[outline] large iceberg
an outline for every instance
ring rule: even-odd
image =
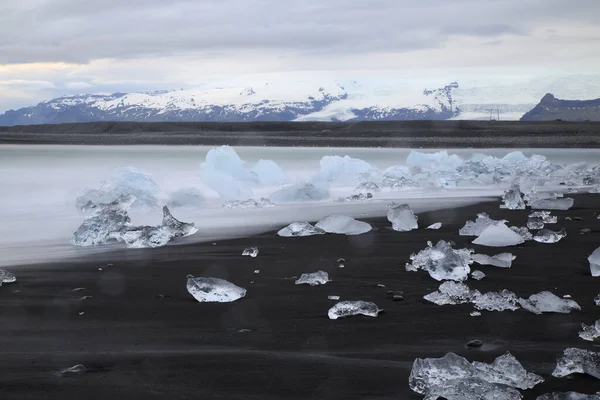
[[[588,261],[590,265],[591,276],[595,277],[600,276],[600,247],[599,247],[588,257]]]
[[[347,155],[343,157],[337,156],[325,156],[320,161],[320,167],[321,167],[318,177],[330,182],[345,183],[356,182],[362,173],[366,173],[373,168],[369,163],[359,159],[352,158]]]
[[[309,223],[305,222],[295,222],[278,231],[277,235],[284,237],[308,236],[325,234],[326,232],[322,229],[314,226]]]
[[[219,278],[201,277],[194,277],[191,275],[187,275],[187,284],[186,286],[189,293],[199,302],[232,302],[246,296],[246,289],[240,287],[228,281]]]
[[[464,226],[464,227],[459,230],[459,235],[464,236],[478,236],[487,228],[492,225],[502,222],[507,222],[505,221],[499,221],[491,219],[488,214],[484,213],[478,213],[476,221],[467,221]]]
[[[348,317],[358,315],[362,315],[370,317],[377,317],[381,311],[375,303],[360,300],[358,301],[342,301],[337,303],[329,309],[328,313],[328,317],[335,320],[336,319]]]
[[[563,352],[563,356],[558,359],[556,367],[552,374],[555,377],[564,377],[574,373],[587,374],[595,378],[600,379],[600,353],[598,353],[576,348],[568,348]]]
[[[520,235],[509,228],[502,222],[491,225],[484,229],[481,233],[472,243],[485,246],[494,247],[514,246],[523,243],[524,239]]]
[[[329,198],[329,190],[327,184],[321,181],[315,181],[313,182],[299,183],[284,187],[271,194],[269,198],[272,202],[277,203],[319,201]]]
[[[418,228],[417,217],[412,210],[408,204],[397,204],[392,202],[389,206],[387,216],[388,220],[392,223],[392,229],[398,231],[409,231]]]
[[[351,217],[340,215],[331,215],[333,216],[328,216],[319,221],[315,226],[323,230],[328,233],[351,235],[357,235],[369,232],[372,228],[370,224],[360,221],[358,221]]]
[[[574,310],[581,310],[580,306],[573,300],[561,298],[548,291],[544,291],[532,295],[527,299],[519,299],[519,304],[525,309],[535,314],[539,314],[551,312],[558,313],[569,313]]]
[[[470,272],[470,265],[472,262],[471,255],[474,251],[470,249],[453,249],[451,243],[441,240],[434,246],[428,241],[428,247],[416,254],[412,254],[410,257],[412,264],[406,263],[406,271],[416,271],[420,269],[427,271],[432,278],[439,281],[445,280],[462,281],[466,280]]]

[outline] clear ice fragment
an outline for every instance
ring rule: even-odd
[[[600,353],[597,353],[586,350],[575,348],[567,348],[563,353],[562,357],[558,358],[556,367],[552,374],[552,376],[560,378],[574,373],[587,374],[597,379],[600,379]]]
[[[533,240],[533,234],[526,228],[528,227],[521,227],[511,226],[510,229],[521,236],[524,241],[529,241]]]
[[[537,200],[531,203],[530,206],[532,209],[541,210],[568,210],[573,206],[574,202],[574,198],[555,198],[553,199],[543,199]]]
[[[527,223],[527,228],[536,230],[545,228],[544,227],[544,223],[542,218],[534,217],[529,217]]]
[[[307,222],[295,222],[277,232],[277,235],[284,237],[309,236],[325,234],[326,232],[322,229],[314,226]]]
[[[5,283],[12,283],[16,281],[16,278],[14,274],[6,270],[2,269],[0,269],[0,286]]]
[[[526,208],[525,203],[523,199],[523,195],[520,190],[518,185],[513,185],[512,188],[505,192],[502,198],[503,202],[502,208],[505,208],[511,210],[523,210]]]
[[[511,253],[501,253],[493,256],[489,256],[484,254],[474,254],[472,257],[473,261],[481,265],[489,265],[501,268],[510,268],[512,264],[512,261],[517,258]]]
[[[550,393],[538,396],[536,400],[600,400],[600,392],[593,394],[585,394],[574,392],[564,392],[562,393],[556,392]]]
[[[396,231],[408,231],[413,230],[418,228],[417,217],[412,210],[408,204],[401,204],[391,203],[388,210],[387,217],[390,222],[392,222],[392,229]]]
[[[557,223],[558,219],[557,216],[553,216],[550,211],[538,211],[531,213],[528,218],[541,218],[544,224],[553,224]]]
[[[433,292],[423,297],[424,299],[437,305],[452,305],[463,304],[471,302],[475,296],[480,295],[479,291],[472,291],[466,284],[450,281],[448,281],[441,284],[436,292]]]
[[[343,301],[339,302],[329,309],[328,313],[328,317],[335,320],[335,319],[348,317],[358,315],[362,315],[372,317],[377,317],[382,310],[379,309],[375,303],[364,301],[358,300],[360,301]]]
[[[473,270],[471,274],[471,278],[476,280],[480,280],[484,279],[486,275],[481,271],[479,270]]]
[[[296,285],[307,284],[311,286],[315,286],[325,284],[329,281],[329,277],[327,272],[322,271],[318,271],[313,273],[303,273],[295,282]]]
[[[509,228],[502,222],[488,226],[472,243],[485,246],[494,247],[514,246],[524,242],[523,238],[518,234]]]
[[[340,215],[332,215],[324,218],[315,224],[316,227],[321,229],[328,233],[351,235],[357,235],[369,232],[372,228],[370,224],[360,221],[358,221],[351,217]]]
[[[258,247],[250,247],[243,250],[242,255],[243,256],[257,257],[259,253],[259,251]]]
[[[274,204],[270,200],[265,198],[262,198],[258,201],[251,199],[241,201],[239,200],[235,200],[225,201],[222,206],[223,208],[238,209],[246,209],[263,208],[274,207]]]
[[[488,227],[495,224],[504,221],[497,221],[490,218],[488,214],[484,213],[479,213],[475,221],[467,221],[464,227],[459,230],[459,234],[462,236],[478,236]]]
[[[437,223],[432,224],[425,229],[437,230],[441,228],[442,227],[442,223],[441,222],[437,222]]]
[[[502,311],[509,310],[513,311],[519,309],[517,296],[512,292],[504,289],[499,292],[489,292],[476,296],[473,301],[475,308],[479,310],[494,311]]]
[[[412,254],[410,257],[412,264],[406,264],[406,271],[415,271],[419,269],[427,271],[432,278],[439,281],[446,280],[463,281],[467,279],[470,272],[471,256],[473,250],[469,249],[453,249],[452,244],[441,240],[434,246],[428,241],[428,247],[416,254]]]
[[[599,247],[588,257],[588,261],[590,265],[591,276],[595,277],[600,276],[600,247]],[[597,305],[599,305],[600,300],[600,298],[598,303],[597,301]]]
[[[552,231],[548,229],[542,229],[535,234],[533,239],[537,242],[542,243],[555,243],[559,241],[563,238],[567,236],[566,231],[563,229],[557,232]]]
[[[579,332],[579,337],[587,341],[593,341],[597,338],[600,337],[600,320],[598,320],[592,325],[590,325],[582,324],[582,331]]]
[[[569,313],[574,310],[581,310],[580,306],[573,300],[561,298],[548,291],[544,291],[532,295],[527,299],[519,299],[519,304],[525,309],[535,314],[539,314],[551,312],[558,313]]]
[[[228,281],[219,278],[201,277],[194,277],[191,275],[187,275],[187,290],[198,302],[232,302],[246,296],[246,289],[240,287]]]

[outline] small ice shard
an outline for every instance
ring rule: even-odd
[[[277,232],[278,236],[287,237],[306,236],[319,235],[327,233],[323,229],[316,227],[307,222],[295,222]]]
[[[509,228],[522,237],[524,241],[529,241],[533,240],[533,234],[525,227],[520,227],[512,226]]]
[[[564,392],[562,393],[556,392],[550,393],[538,396],[536,400],[600,400],[600,392],[593,394],[585,394],[574,392]]]
[[[496,311],[502,311],[509,310],[513,311],[519,309],[517,296],[512,292],[504,289],[499,292],[489,292],[476,296],[472,302],[477,310]]]
[[[523,210],[526,208],[525,203],[523,199],[523,195],[520,190],[518,185],[513,185],[512,188],[506,191],[502,197],[503,201],[502,207],[511,210]]]
[[[486,275],[481,271],[479,270],[473,270],[471,274],[471,278],[476,280],[480,280],[484,279]]]
[[[551,376],[561,378],[574,373],[587,374],[600,380],[600,353],[593,352],[576,348],[568,348],[563,352],[563,356],[557,360],[557,365]]]
[[[258,247],[250,247],[243,250],[242,255],[243,256],[257,257],[259,253],[259,251]]]
[[[427,227],[426,229],[437,230],[441,228],[442,227],[442,223],[441,222],[437,222]]]
[[[238,209],[244,209],[261,208],[274,207],[274,204],[270,200],[265,198],[262,198],[258,201],[251,199],[241,201],[237,200],[232,200],[224,202],[222,206],[223,208]]]
[[[328,317],[331,319],[335,319],[353,316],[358,315],[362,315],[372,317],[377,317],[381,311],[375,303],[364,301],[358,300],[360,301],[342,301],[336,304],[328,310]]]
[[[258,270],[254,270],[254,274],[259,274],[260,272],[260,270],[256,269]]]
[[[452,305],[463,304],[471,302],[475,296],[481,294],[477,291],[472,291],[466,284],[448,281],[441,284],[436,292],[433,292],[423,297],[426,300],[440,306],[447,305]]]
[[[340,296],[330,295],[329,297],[328,295],[328,300],[332,300],[336,301],[340,299]]]
[[[6,270],[2,269],[0,269],[0,286],[2,286],[2,284],[8,283],[12,283],[16,281],[16,278],[14,274]]]
[[[406,271],[415,271],[419,269],[427,271],[432,278],[439,281],[446,280],[463,281],[467,279],[470,272],[471,256],[473,250],[469,249],[453,249],[452,244],[441,240],[434,246],[428,241],[428,247],[416,254],[411,254],[410,258],[412,263],[406,263]]]
[[[598,320],[592,325],[590,325],[582,324],[582,330],[583,331],[579,332],[579,337],[587,341],[593,341],[597,338],[600,337],[600,320]]]
[[[595,277],[600,276],[600,247],[599,247],[588,257],[588,261],[590,265],[591,276]],[[597,303],[597,305],[600,305],[600,304]],[[600,297],[600,295],[596,298]]]
[[[490,257],[490,256],[483,254],[474,254],[472,257],[473,261],[481,265],[489,265],[501,268],[510,268],[514,259],[517,257],[510,253],[501,253]]]
[[[553,224],[557,223],[558,219],[557,216],[552,216],[550,211],[538,211],[531,213],[528,218],[540,218],[542,219],[544,224]]]
[[[524,242],[523,238],[518,234],[509,228],[502,222],[488,226],[472,243],[485,246],[494,247],[514,246]]]
[[[525,309],[536,314],[540,314],[549,312],[560,313],[569,313],[574,310],[581,310],[580,306],[573,300],[561,298],[548,291],[544,291],[532,295],[527,299],[519,299],[519,304]]]
[[[542,229],[535,234],[533,239],[537,242],[542,243],[555,243],[559,241],[563,238],[567,236],[566,232],[563,228],[561,231],[555,232],[548,229]]]
[[[484,230],[490,226],[504,221],[497,221],[490,218],[488,214],[484,213],[478,213],[476,221],[467,221],[464,227],[459,230],[459,234],[462,236],[479,236]]]
[[[470,316],[474,317],[478,317],[481,316],[481,312],[477,311],[472,311],[470,314]]]
[[[318,222],[315,226],[323,230],[328,233],[351,235],[357,235],[369,232],[372,228],[370,224],[360,221],[358,221],[351,217],[340,215],[332,215],[324,218]]]
[[[552,198],[548,199],[540,199],[533,202],[530,205],[531,208],[537,210],[568,210],[573,206],[574,202],[574,198]]]
[[[529,217],[527,223],[527,228],[530,229],[535,229],[535,230],[544,228],[544,223],[542,218],[536,217]]]
[[[323,271],[319,271],[312,273],[303,273],[295,282],[296,285],[307,284],[311,286],[315,286],[325,284],[330,281],[329,278],[328,273]]]
[[[346,260],[344,258],[340,258],[337,260],[337,264],[339,268],[344,268],[345,266]]]
[[[201,277],[194,277],[191,275],[187,275],[187,290],[198,302],[232,302],[246,296],[246,289],[240,287],[228,281],[219,278]]]
[[[417,217],[413,212],[409,205],[405,204],[398,205],[398,204],[392,202],[389,206],[387,217],[390,222],[392,222],[392,229],[396,231],[409,231],[418,228]]]
[[[87,372],[87,368],[83,365],[82,364],[78,364],[71,367],[64,369],[60,371],[60,375],[65,376],[70,376],[79,375],[83,374]]]

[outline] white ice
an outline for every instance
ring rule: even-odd
[[[242,253],[242,256],[249,256],[253,258],[257,257],[259,253],[259,251],[258,247],[251,247],[244,249]]]
[[[240,287],[228,281],[219,278],[203,277],[193,277],[192,275],[188,275],[187,280],[187,290],[198,302],[232,302],[246,296],[246,289]]]
[[[563,353],[562,357],[558,358],[556,367],[551,376],[561,378],[576,373],[583,374],[587,374],[597,379],[600,379],[600,353],[593,352],[586,350],[575,348],[567,348]]]
[[[332,215],[324,218],[315,224],[316,227],[321,229],[328,233],[350,235],[359,235],[371,231],[372,229],[371,225],[365,222],[358,221],[351,217],[340,215]]]
[[[587,341],[592,341],[592,342],[596,339],[600,337],[600,320],[597,320],[591,325],[582,324],[582,331],[579,332],[579,337]]]
[[[588,263],[589,261],[591,275],[594,277],[600,276],[600,247],[598,248],[592,252],[588,258]]]
[[[523,243],[524,239],[518,234],[509,228],[502,222],[489,226],[471,243],[491,247],[497,247],[514,246]]]
[[[471,278],[476,280],[480,280],[484,279],[486,275],[482,271],[478,270],[475,270],[471,272]]]
[[[493,256],[489,256],[484,254],[473,254],[472,258],[474,262],[475,262],[481,265],[489,265],[501,268],[510,268],[514,259],[517,257],[510,253],[501,253]]]
[[[323,271],[319,271],[312,273],[303,273],[295,282],[296,285],[307,284],[310,286],[314,286],[321,285],[325,284],[330,281],[328,273]]]
[[[295,222],[282,229],[276,233],[280,236],[285,237],[308,236],[325,234],[326,233],[323,229],[315,227],[309,223],[305,222]]]
[[[475,221],[467,221],[463,227],[459,231],[460,236],[479,236],[485,229],[502,221],[497,221],[490,218],[488,214],[484,213],[479,213]]]
[[[569,313],[575,310],[581,310],[580,306],[573,300],[561,298],[548,291],[544,291],[532,295],[527,299],[519,299],[519,303],[524,309],[536,314],[549,313],[549,312],[558,313]]]
[[[557,216],[553,216],[550,211],[538,211],[531,213],[528,218],[541,218],[544,224],[553,224],[557,223],[558,219]]]
[[[390,222],[392,222],[392,228],[396,231],[408,231],[413,230],[418,228],[417,216],[413,212],[408,204],[402,204],[390,203],[387,217]]]
[[[372,317],[377,317],[381,311],[375,303],[359,300],[357,301],[342,301],[337,303],[329,309],[328,313],[328,317],[333,320],[352,316],[361,315]]]
[[[451,243],[441,240],[434,246],[428,241],[428,247],[416,254],[411,254],[410,258],[412,262],[406,264],[406,271],[416,271],[420,269],[427,271],[432,278],[439,281],[445,280],[462,281],[466,280],[470,271],[470,265],[472,262],[471,255],[474,251],[470,249],[453,249]]]
[[[441,222],[437,222],[437,223],[432,224],[427,227],[426,229],[437,230],[441,228],[442,227],[442,223]]]
[[[540,243],[555,243],[559,241],[563,238],[567,236],[567,232],[563,229],[557,232],[546,229],[542,229],[534,235],[533,240]]]
[[[8,283],[12,283],[16,281],[16,278],[14,274],[6,270],[2,269],[0,269],[0,286],[2,286],[2,284]]]
[[[535,201],[530,204],[530,208],[538,210],[567,210],[573,207],[574,202],[574,198],[559,198],[555,199],[543,199]]]

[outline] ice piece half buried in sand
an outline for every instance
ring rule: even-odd
[[[524,239],[520,235],[509,228],[502,222],[487,227],[472,243],[485,246],[494,247],[514,246],[523,243]]]
[[[581,310],[580,306],[573,300],[561,298],[548,291],[544,291],[532,295],[527,299],[519,299],[519,304],[525,309],[535,314],[539,314],[551,312],[558,313],[569,313],[574,310]]]
[[[467,279],[470,272],[471,256],[473,250],[469,249],[453,249],[451,243],[441,240],[434,246],[428,241],[428,247],[416,254],[412,254],[410,257],[412,264],[406,263],[406,271],[416,271],[420,269],[427,271],[432,278],[439,281],[446,280],[463,281]]]
[[[558,359],[556,367],[552,374],[555,377],[561,378],[574,373],[587,374],[595,378],[600,379],[600,353],[593,352],[576,348],[568,348],[563,352],[563,356]]]
[[[358,300],[360,301],[342,301],[337,303],[329,309],[328,313],[328,317],[335,320],[335,319],[348,317],[352,316],[361,315],[372,317],[377,317],[381,311],[375,303],[364,301]]]
[[[408,231],[413,230],[418,228],[417,216],[413,212],[409,205],[405,204],[401,204],[391,203],[388,210],[387,217],[390,222],[392,222],[392,229],[396,231]]]
[[[319,235],[327,233],[323,229],[316,227],[307,222],[295,222],[277,232],[278,236],[286,237],[307,236]]]
[[[372,228],[370,224],[360,221],[358,221],[351,217],[340,215],[331,215],[320,220],[315,226],[323,230],[328,233],[350,235],[357,235],[369,232]]]
[[[198,302],[232,302],[246,296],[246,289],[240,287],[228,281],[219,278],[201,277],[194,277],[191,275],[187,275],[187,290]]]
[[[311,286],[322,285],[320,284],[325,284],[329,281],[329,277],[327,272],[322,271],[318,271],[313,273],[303,273],[295,282],[296,285],[307,284]]]

